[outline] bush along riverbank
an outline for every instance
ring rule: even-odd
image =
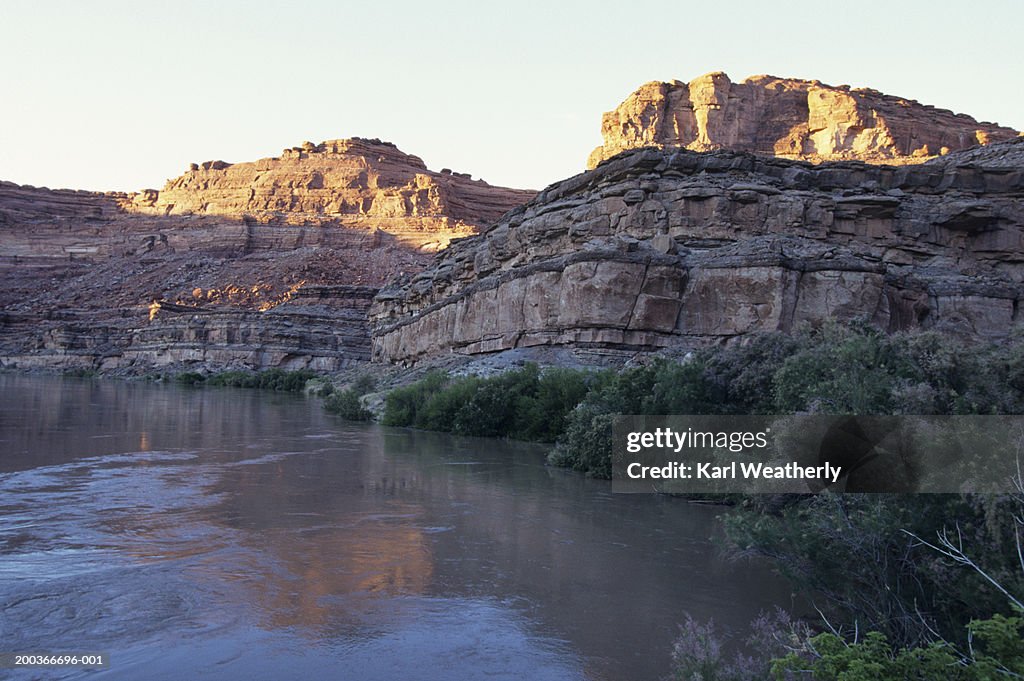
[[[276,368],[258,372],[240,371],[230,371],[207,374],[196,372],[187,372],[175,375],[174,381],[182,385],[197,386],[201,385],[212,386],[250,388],[290,392],[301,392],[305,390],[308,382],[318,376],[315,371],[307,370],[288,371]]]
[[[618,414],[785,414],[799,412],[841,414],[1024,414],[1024,338],[1009,342],[967,346],[952,338],[932,333],[886,335],[872,328],[831,325],[815,330],[808,329],[794,335],[761,334],[740,345],[698,351],[681,363],[660,359],[643,366],[619,370],[589,371],[552,368],[543,371],[532,365],[491,378],[452,377],[442,372],[430,372],[421,381],[388,392],[381,423],[469,435],[524,439],[557,444],[548,461],[604,478],[610,477],[612,421]]]

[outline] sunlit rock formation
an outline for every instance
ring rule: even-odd
[[[603,145],[594,150],[587,161],[588,169],[625,150],[643,147],[680,147],[696,151],[728,149],[816,162],[850,160],[890,164],[917,163],[942,154],[1015,138],[1018,131],[990,123],[980,123],[970,117],[869,89],[827,85],[820,82],[761,75],[734,84],[724,72],[709,73],[686,83],[678,81],[645,83],[602,119]]]
[[[127,205],[136,211],[166,215],[243,215],[257,222],[296,222],[328,218],[361,227],[370,227],[412,236],[419,232],[460,235],[474,233],[475,226],[493,221],[510,209],[532,198],[536,192],[495,187],[464,173],[430,171],[420,158],[400,151],[393,143],[354,138],[311,143],[284,150],[281,156],[243,163],[207,162],[194,165],[180,177],[170,180],[161,191],[133,195]]]

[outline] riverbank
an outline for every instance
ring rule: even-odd
[[[531,439],[550,444],[549,462],[602,478],[610,475],[610,427],[615,414],[742,414],[802,412],[840,414],[1024,414],[1024,340],[972,345],[932,333],[886,335],[863,327],[828,326],[791,335],[763,334],[744,344],[698,351],[679,361],[655,357],[642,364],[613,370],[522,365],[511,370],[482,376],[441,370],[380,368],[323,379],[300,373],[184,375],[182,383],[301,389],[323,398],[325,405],[352,420],[378,419],[382,424],[502,439]],[[927,669],[921,659],[932,646],[942,646],[942,664],[953,661],[968,674],[980,673],[989,657],[1010,671],[1024,658],[1016,644],[1024,627],[1010,604],[1024,593],[1024,579],[1016,550],[1024,497],[965,495],[830,495],[814,496],[738,496],[722,515],[732,553],[768,557],[823,612],[823,620],[810,624],[782,616],[751,621],[751,628],[771,636],[751,646],[763,674],[773,664],[804,671],[879,656],[917,672]],[[688,618],[678,644],[677,668],[686,676],[699,644],[723,638],[710,622]],[[935,550],[943,533],[956,532],[960,554]],[[719,679],[733,679],[734,661],[722,656],[713,662]],[[860,647],[865,630],[877,635],[872,649]],[[795,650],[778,648],[779,640],[797,641]]]
[[[710,623],[687,619],[676,645],[676,673],[682,678],[737,680],[797,672],[828,680],[868,662],[877,666],[879,679],[938,678],[987,678],[992,669],[1011,675],[1024,671],[1024,622],[1015,608],[1024,600],[1024,564],[1019,564],[1020,517],[1024,517],[1024,494],[996,498],[982,495],[739,496],[723,515],[732,551],[769,557],[815,604],[823,618],[809,625],[780,612],[751,622],[750,658],[724,656],[726,638]],[[457,433],[539,440],[556,443],[547,461],[601,477],[610,477],[611,426],[616,414],[1024,414],[1024,339],[972,344],[933,333],[884,334],[867,327],[828,325],[791,335],[763,333],[744,344],[695,352],[680,362],[659,358],[617,371],[541,370],[533,364],[493,377],[453,376],[438,371],[386,395],[382,423]],[[957,539],[946,545],[943,538],[955,531]]]

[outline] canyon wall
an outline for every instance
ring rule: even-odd
[[[27,369],[80,369],[133,373],[169,370],[282,367],[333,371],[370,359],[367,313],[377,288],[396,275],[418,272],[453,239],[466,236],[534,193],[489,186],[462,174],[428,171],[419,159],[377,140],[339,140],[287,151],[282,158],[235,164],[207,163],[170,182],[164,190],[129,194],[51,190],[0,182],[0,367]]]
[[[929,327],[972,337],[1000,338],[1020,323],[1024,281],[1024,138],[948,155],[921,165],[875,166],[858,162],[808,163],[730,151],[698,153],[676,148],[636,150],[619,155],[595,169],[551,186],[477,237],[456,242],[426,270],[382,289],[371,312],[374,328],[373,355],[376,360],[408,363],[445,353],[473,354],[536,346],[596,347],[640,351],[728,342],[757,331],[788,330],[801,323],[860,319],[889,331]]]
[[[633,114],[619,112],[600,158],[622,145],[627,151],[537,194],[488,185],[465,174],[428,170],[421,160],[379,140],[352,139],[302,145],[253,163],[199,163],[162,189],[128,194],[39,189],[0,182],[0,368],[97,369],[128,373],[169,370],[285,367],[333,371],[367,360],[410,363],[447,353],[478,354],[521,348],[567,348],[625,353],[730,342],[750,333],[833,319],[861,319],[888,330],[932,328],[973,337],[1001,337],[1019,323],[1024,263],[1022,188],[1024,140],[1010,131],[872,92],[831,88],[846,105],[815,109],[809,98],[827,85],[762,77],[737,85],[714,73],[706,86],[674,84],[659,84]],[[869,160],[920,161],[935,152],[941,156],[923,164],[892,166],[826,159],[853,155]],[[683,146],[711,149],[724,144],[756,150],[691,152]],[[788,154],[820,163],[778,158]]]
[[[971,117],[869,89],[827,85],[815,80],[800,80],[761,75],[734,84],[725,73],[715,72],[688,82],[651,82],[643,85],[612,111],[603,114],[601,130],[604,143],[588,157],[588,169],[623,151],[643,147],[679,147],[697,151],[728,149],[816,162],[850,160],[889,164],[918,163],[939,155],[1017,137],[1017,131],[991,123],[979,123]]]

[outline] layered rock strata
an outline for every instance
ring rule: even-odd
[[[638,351],[726,342],[757,331],[788,330],[803,322],[862,319],[886,330],[933,328],[976,337],[1001,337],[1019,323],[1024,283],[1024,138],[984,149],[952,154],[924,164],[893,167],[851,162],[813,164],[729,151],[697,153],[679,149],[646,149],[624,153],[593,170],[553,185],[479,236],[457,242],[424,271],[383,289],[375,301],[373,355],[380,361],[408,362],[443,353],[473,354],[535,346],[607,347]]]
[[[380,141],[344,140],[294,150],[280,158],[244,164],[205,164],[168,183],[167,190],[124,194],[41,189],[0,182],[0,368],[91,369],[129,374],[165,370],[282,367],[333,371],[370,358],[367,312],[377,288],[397,274],[418,272],[454,238],[463,237],[533,193],[494,187],[459,174],[427,171],[420,160]]]
[[[889,164],[917,163],[942,154],[1015,138],[1019,132],[991,123],[979,123],[974,118],[869,89],[827,85],[815,80],[800,80],[761,75],[734,84],[725,73],[715,72],[688,82],[651,82],[643,85],[602,119],[603,144],[588,157],[588,169],[623,151],[643,147],[680,147],[696,151],[728,149],[816,162],[850,160]]]
[[[366,313],[378,286],[395,274],[422,269],[430,255],[381,231],[370,232],[327,224],[304,226],[251,224],[219,217],[152,217],[105,212],[113,200],[110,196],[75,194],[85,213],[0,226],[0,366],[23,369],[85,369],[125,373],[191,369],[307,367],[329,372],[369,358],[370,347]],[[36,196],[42,215],[55,192],[17,188],[13,193]],[[0,186],[0,205],[5,205],[3,194],[11,188]]]
[[[128,206],[138,211],[166,215],[246,215],[261,221],[293,221],[311,216],[334,218],[347,223],[368,224],[391,232],[389,228],[431,230],[469,228],[491,222],[510,209],[532,198],[536,192],[495,187],[468,174],[429,170],[419,157],[404,153],[393,144],[374,139],[353,138],[310,143],[284,150],[281,156],[243,163],[207,162],[194,165],[180,177],[170,180],[160,192],[144,192],[133,196]]]
[[[147,323],[145,306],[134,306],[118,310],[74,308],[43,314],[0,312],[5,354],[0,359],[7,368],[55,370],[92,370],[115,373],[159,372],[163,370],[244,368],[249,369],[281,368],[288,369],[308,368],[327,373],[369,360],[370,348],[366,314],[377,288],[353,286],[303,287],[290,302],[265,311],[233,307],[162,311]]]

